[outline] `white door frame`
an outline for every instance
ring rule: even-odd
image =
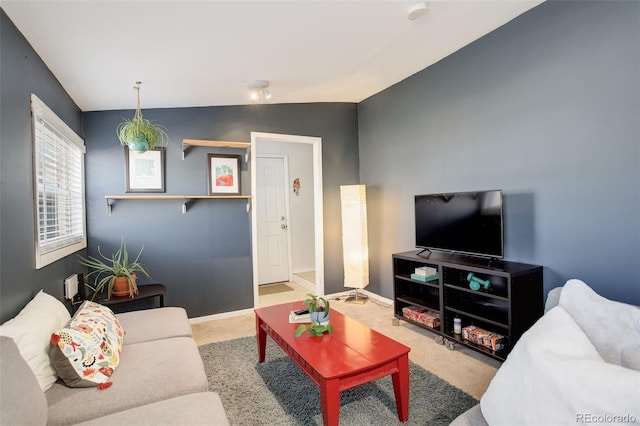
[[[257,174],[256,170],[257,148],[260,142],[279,142],[312,144],[314,183],[314,212],[315,216],[314,225],[315,253],[316,294],[324,296],[324,278],[323,219],[323,196],[322,173],[322,138],[316,137],[258,132],[251,132],[251,141],[252,145],[251,154],[251,194],[255,194],[257,185],[256,180]],[[257,218],[256,207],[251,209],[252,231],[252,252],[253,274],[254,308],[258,306],[258,276],[257,253]],[[253,199],[254,205],[257,200]]]
[[[287,230],[286,236],[287,248],[287,255],[288,267],[287,276],[289,281],[292,281],[293,277],[292,269],[291,232],[291,217],[290,200],[288,188],[289,177],[288,162],[288,155],[284,154],[258,154],[256,151],[256,168],[257,166],[257,158],[273,158],[283,160],[283,176],[284,194],[285,210]],[[256,219],[257,217],[257,210],[254,203],[253,211],[256,211]],[[257,191],[252,190],[252,194],[257,194]],[[256,280],[259,278],[258,275],[254,275]],[[257,221],[256,223],[256,236],[257,234]],[[257,250],[255,260],[257,261]],[[257,241],[257,239],[252,239],[252,241]],[[255,271],[259,271],[257,267]]]

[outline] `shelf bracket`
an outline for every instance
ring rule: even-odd
[[[108,216],[111,216],[112,212],[112,210],[113,200],[112,200],[108,198],[106,199],[107,207],[107,212]]]
[[[251,201],[252,200],[248,199],[246,205],[246,211],[248,214],[251,210]]]
[[[188,198],[183,198],[182,207],[182,214],[186,214],[190,206],[193,202],[195,200]]]
[[[249,160],[249,158],[250,148],[246,148],[245,154],[244,157],[245,163],[248,164]]]
[[[182,146],[182,160],[186,159],[185,158],[186,153],[189,149],[189,146],[185,145],[183,141]]]

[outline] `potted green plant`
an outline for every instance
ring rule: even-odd
[[[98,245],[98,253],[102,259],[90,256],[84,257],[79,257],[79,263],[87,267],[91,270],[86,278],[93,276],[93,286],[87,282],[86,286],[93,291],[92,301],[94,300],[97,294],[102,293],[107,287],[107,300],[114,296],[122,296],[127,295],[132,298],[138,293],[138,289],[136,281],[137,277],[136,273],[141,273],[148,278],[151,279],[147,269],[139,260],[143,251],[144,245],[141,249],[133,262],[129,262],[129,256],[124,238],[122,238],[119,249],[109,257],[104,256]],[[121,286],[125,288],[118,288]]]
[[[307,293],[308,298],[302,302],[306,305],[311,317],[311,325],[302,324],[295,331],[295,337],[298,337],[306,331],[310,336],[321,336],[326,332],[332,335],[333,330],[332,326],[329,322],[330,316],[330,302],[326,299],[310,293]]]
[[[157,146],[164,146],[168,139],[168,134],[163,126],[154,124],[149,120],[143,118],[141,114],[139,88],[140,82],[133,88],[138,91],[138,101],[136,111],[133,119],[124,121],[117,126],[117,134],[122,146],[128,146],[131,151],[140,151],[144,152]]]

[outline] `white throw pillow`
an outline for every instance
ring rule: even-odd
[[[532,425],[571,425],[594,422],[594,418],[615,419],[606,423],[626,423],[622,417],[640,419],[640,372],[605,362],[578,325],[561,306],[557,306],[542,317],[522,336],[492,380],[486,392],[481,399],[481,410],[488,424],[493,426]]]
[[[600,355],[607,362],[617,364],[640,371],[640,309],[635,306],[607,299],[599,295],[581,280],[571,279],[565,284],[560,295],[559,303],[571,316],[585,333]]]
[[[63,327],[70,321],[71,317],[67,309],[62,302],[41,290],[19,313],[18,315],[0,326],[0,335],[12,338],[16,344],[21,355],[27,362],[36,377],[43,392],[50,388],[57,379],[57,374],[52,364],[49,355],[51,334]]]

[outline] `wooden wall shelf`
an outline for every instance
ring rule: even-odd
[[[182,157],[184,161],[186,151],[193,146],[216,147],[229,148],[233,148],[246,149],[247,151],[245,154],[245,162],[248,162],[248,151],[251,146],[250,142],[217,141],[210,140],[188,139],[183,139],[182,144]]]
[[[104,195],[107,202],[107,211],[109,216],[111,215],[112,207],[115,200],[182,200],[182,213],[186,214],[189,205],[193,203],[195,200],[206,199],[243,199],[247,200],[247,212],[250,212],[250,201],[252,197],[251,195],[217,195],[213,196],[205,195]]]

